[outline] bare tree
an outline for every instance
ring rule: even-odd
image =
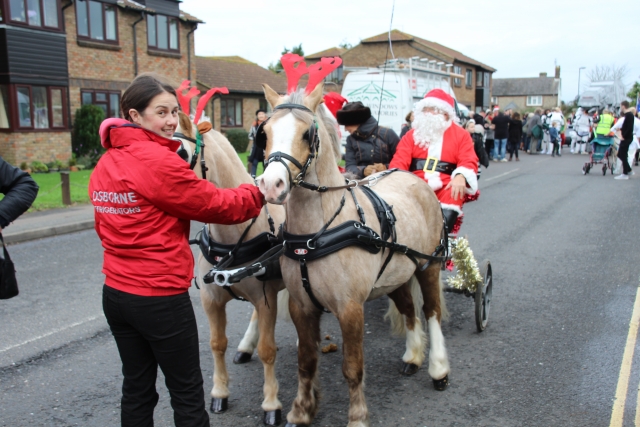
[[[590,82],[613,81],[617,81],[622,83],[626,86],[627,85],[623,82],[629,73],[629,68],[627,64],[618,67],[614,64],[610,65],[597,65],[586,73],[588,78]]]

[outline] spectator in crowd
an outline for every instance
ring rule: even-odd
[[[479,180],[481,171],[480,165],[484,166],[486,169],[489,165],[489,158],[484,148],[483,138],[483,134],[484,128],[476,123],[473,119],[472,119],[467,122],[465,129],[470,133],[472,140],[474,144],[474,150],[478,158],[478,171],[477,176]]]
[[[473,115],[473,119],[476,125],[479,125],[483,127],[484,129],[484,124],[486,113],[482,110],[481,110]]]
[[[494,131],[491,127],[493,116],[491,110],[487,110],[484,120],[485,136],[485,149],[490,159],[493,159],[494,151],[494,135],[495,135]]]
[[[543,154],[548,153],[546,154],[551,154],[551,147],[549,134],[550,120],[550,110],[546,108],[541,116],[541,120],[543,132],[543,137],[539,149]]]
[[[414,114],[412,110],[406,115],[405,119],[405,123],[402,124],[401,134],[400,135],[400,140],[411,128],[411,122],[412,124]]]
[[[395,153],[397,145],[400,140],[393,130],[385,127],[379,126],[377,121],[371,115],[371,110],[359,101],[345,104],[343,108],[337,112],[337,121],[350,133],[347,139],[345,151],[345,163],[346,171],[361,179],[373,173],[386,170]]]
[[[600,136],[605,136],[610,135],[611,129],[615,122],[615,120],[609,109],[605,108],[603,111],[602,115],[600,115],[597,121],[593,121],[597,124],[595,132],[597,137]]]
[[[252,146],[250,154],[248,158],[249,173],[250,173],[252,177],[256,178],[258,164],[264,162],[264,150],[255,144],[253,144],[258,128],[267,118],[266,112],[262,109],[256,110],[256,119],[252,125],[249,134],[249,139]]]
[[[518,112],[514,112],[508,123],[508,143],[509,161],[512,161],[514,153],[515,155],[516,161],[519,161],[518,148],[520,144],[522,139],[523,129],[523,123],[520,119],[521,117]]]
[[[494,110],[494,115],[491,126],[494,132],[494,161],[507,162],[506,155],[506,148],[509,135],[509,127],[510,117],[499,110]]]
[[[30,175],[18,168],[13,166],[0,157],[0,193],[4,194],[4,198],[0,202],[0,234],[11,223],[26,211],[31,206],[37,195],[39,187]]]
[[[542,110],[538,107],[533,113],[528,116],[526,132],[529,137],[530,141],[529,147],[526,153],[533,154],[538,154],[538,147],[541,142],[542,126],[541,118]],[[540,129],[536,130],[536,126]]]
[[[620,142],[618,150],[618,157],[622,163],[623,169],[622,173],[614,178],[620,180],[627,180],[632,171],[630,166],[628,157],[630,145],[633,143],[634,137],[635,113],[635,109],[631,109],[628,101],[623,101],[620,105],[620,110],[623,115],[624,122],[621,125],[620,129],[617,133],[620,139]]]
[[[584,109],[580,108],[576,114],[573,126],[576,136],[575,150],[572,148],[571,152],[577,154],[587,154],[586,148],[590,135],[593,124],[592,118]],[[572,141],[572,146],[574,145]]]
[[[560,140],[562,140],[564,136],[565,119],[560,107],[556,107],[550,112],[549,119],[551,124],[555,121],[559,123],[559,136]],[[552,154],[555,147],[551,144],[546,154]],[[559,141],[558,155],[560,155],[562,146],[562,142],[563,141]]]
[[[628,123],[627,117],[630,112],[633,117],[633,123],[632,130],[633,136],[628,148],[627,162],[630,166],[633,162],[637,152],[640,147],[640,119],[635,117],[636,109],[630,106],[627,110],[620,109],[623,114],[614,125],[611,129],[622,141],[622,130],[626,123]],[[618,156],[620,159],[620,147],[624,148],[621,141],[618,152]],[[626,105],[626,101],[620,104],[622,105]],[[635,172],[631,171],[632,176]],[[621,180],[626,178],[617,178]],[[623,165],[623,173],[624,171],[624,163]]]
[[[561,156],[559,149],[560,139],[559,133],[560,129],[560,123],[557,121],[552,121],[551,126],[549,129],[550,142],[553,148],[552,153],[552,157],[555,157],[556,155]]]

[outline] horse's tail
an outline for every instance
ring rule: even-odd
[[[441,316],[441,320],[444,321],[448,320],[450,316],[450,313],[448,309],[446,304],[446,300],[444,294],[444,288],[445,286],[442,280],[442,276],[440,273],[439,282],[439,290],[440,290],[439,294],[440,300]]]
[[[390,320],[391,330],[394,335],[403,336],[406,334],[406,327],[403,315],[399,312],[394,302],[389,297],[389,307],[383,319]],[[421,323],[421,312],[424,302],[420,285],[415,275],[411,277],[409,282],[410,290],[414,306],[415,314],[417,321]]]
[[[277,316],[279,319],[291,322],[292,321],[289,310],[289,297],[290,297],[289,293],[285,288],[278,293],[277,299],[277,303],[278,309]]]

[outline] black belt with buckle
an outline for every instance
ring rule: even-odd
[[[410,167],[410,171],[422,170],[426,173],[430,173],[437,172],[443,173],[451,175],[453,171],[457,168],[456,164],[440,161],[437,159],[432,157],[428,157],[430,158],[424,159],[413,158]]]

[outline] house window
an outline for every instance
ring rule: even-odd
[[[483,82],[485,88],[490,88],[490,84],[491,74],[487,72],[485,72],[483,76],[484,82],[484,84]]]
[[[221,99],[221,125],[225,127],[238,127],[242,126],[242,100],[238,99]]]
[[[526,105],[529,106],[542,106],[543,102],[542,96],[527,96]]]
[[[147,18],[148,40],[148,46],[152,48],[163,50],[169,50],[178,51],[179,49],[178,34],[178,22],[176,18],[169,17],[162,15],[148,15]]]
[[[81,93],[82,105],[95,105],[101,108],[104,112],[106,118],[120,118],[120,92],[95,91],[93,90],[83,90]]]
[[[337,69],[333,70],[326,78],[326,81],[330,82],[334,82],[338,83],[342,81],[343,79],[343,67],[341,64]]]
[[[28,26],[40,27],[59,28],[59,23],[58,0],[9,0],[9,15],[11,21],[27,24]],[[0,22],[2,20],[0,15]]]
[[[65,128],[65,92],[63,88],[57,87],[33,86],[21,86],[16,87],[17,116],[19,128],[46,129]],[[2,127],[3,118],[1,108],[0,111],[0,127]],[[5,102],[5,110],[8,110],[8,103]],[[5,114],[8,122],[10,114]]]
[[[8,86],[6,85],[0,85],[0,129],[9,129],[9,107]]]
[[[116,6],[91,0],[76,0],[77,24],[77,33],[79,37],[87,38],[100,41],[117,42],[117,25]]]
[[[259,109],[263,110],[268,113],[269,113],[272,111],[270,105],[265,98],[259,100]]]
[[[480,71],[476,71],[476,87],[479,88],[484,87],[483,84],[483,78],[484,72]]]
[[[491,104],[493,105],[497,105],[499,104],[498,99],[498,97],[491,97]]]
[[[465,84],[467,88],[471,88],[472,87],[473,77],[473,71],[470,69],[466,69],[465,80]]]
[[[461,74],[462,72],[462,71],[461,67],[457,66],[454,66],[454,73],[457,74]],[[459,78],[454,78],[454,85],[457,86],[461,86],[461,79]]]

